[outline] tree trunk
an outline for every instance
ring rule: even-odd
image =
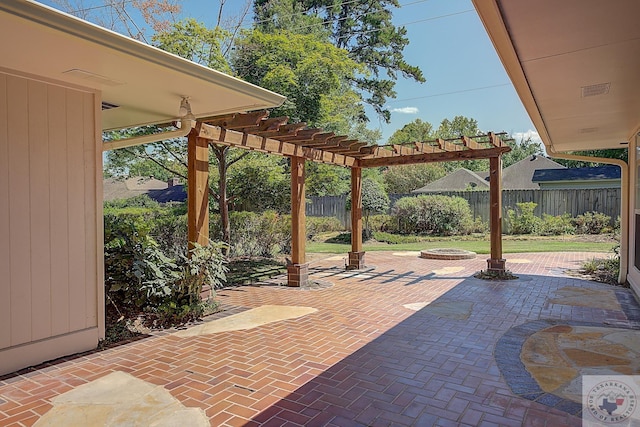
[[[229,245],[231,241],[230,236],[230,225],[228,204],[227,191],[227,181],[226,177],[227,173],[227,164],[226,157],[229,146],[211,144],[218,161],[219,179],[218,203],[221,221],[222,237],[223,242]]]

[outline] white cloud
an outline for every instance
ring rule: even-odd
[[[390,110],[391,112],[403,114],[417,114],[419,111],[417,107],[403,107],[399,108],[394,108]]]
[[[537,131],[529,129],[530,130],[528,130],[524,132],[515,132],[511,135],[518,143],[522,140],[527,141],[525,140],[531,139],[531,141],[537,143],[542,147],[542,141]]]

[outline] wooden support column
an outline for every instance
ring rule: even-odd
[[[364,267],[364,258],[365,252],[363,251],[362,234],[362,168],[353,167],[351,170],[351,237],[352,249],[348,256],[348,269],[360,269]]]
[[[208,182],[209,164],[208,141],[192,132],[188,138],[188,235],[189,249],[193,248],[193,243],[197,243],[203,246],[209,245],[209,219],[208,196]]]
[[[491,258],[487,260],[488,264],[488,271],[495,272],[505,272],[505,260],[502,256],[502,179],[501,175],[502,169],[501,155],[494,157],[490,157],[490,230]]]
[[[308,281],[308,265],[305,261],[306,226],[305,197],[305,158],[301,157],[291,157],[291,198],[292,220],[292,231],[291,264],[287,266],[288,276],[288,286],[298,287],[306,285]]]

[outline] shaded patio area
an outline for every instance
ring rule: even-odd
[[[218,292],[225,311],[207,319],[207,323],[229,318],[262,307],[297,306],[295,317],[276,317],[274,321],[246,329],[207,331],[189,337],[187,331],[165,331],[113,349],[70,357],[0,378],[0,425],[59,425],[79,410],[87,426],[139,418],[154,411],[154,402],[171,408],[166,419],[180,415],[207,418],[212,426],[270,425],[398,426],[499,425],[581,425],[579,404],[571,400],[581,372],[608,374],[612,372],[640,374],[637,360],[640,349],[631,345],[640,341],[640,309],[628,290],[569,277],[562,271],[576,268],[595,253],[508,254],[506,262],[519,279],[497,283],[473,278],[474,273],[487,266],[484,255],[472,260],[426,260],[417,253],[369,252],[364,270],[344,271],[344,256],[331,257],[310,263],[311,288],[280,287],[285,278],[258,286],[246,286]],[[112,397],[126,389],[137,390],[145,398],[136,404]],[[615,358],[607,354],[603,342],[617,342]],[[576,349],[588,352],[589,367],[585,360]],[[561,382],[556,379],[558,371],[566,374]]]

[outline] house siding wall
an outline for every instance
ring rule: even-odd
[[[640,234],[640,223],[640,159],[638,156],[638,148],[640,148],[640,136],[637,132],[635,138],[632,138],[628,149],[629,157],[628,161],[629,163],[630,180],[628,189],[629,205],[629,251],[627,279],[637,298],[640,298]]]
[[[98,94],[11,74],[0,73],[0,374],[65,355],[95,347],[104,325],[100,302],[103,298],[101,204],[98,197],[101,190],[101,156],[98,143],[97,120],[99,112]]]

